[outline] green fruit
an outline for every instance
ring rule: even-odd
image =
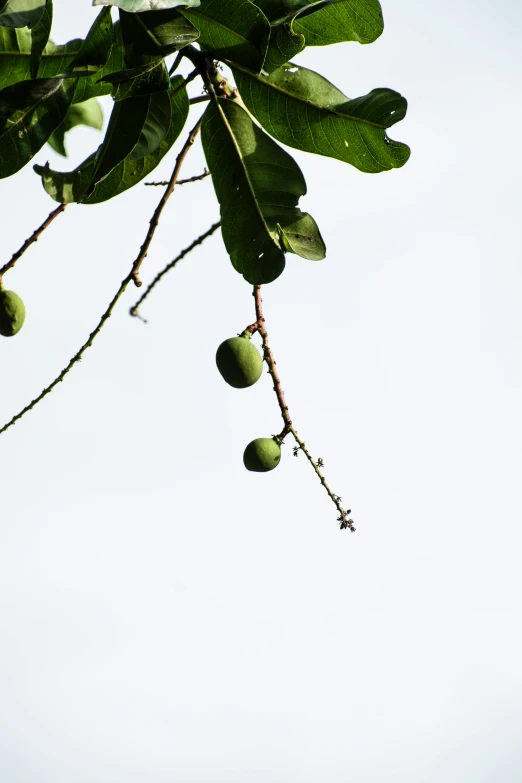
[[[24,304],[21,298],[14,292],[0,288],[0,334],[7,337],[13,336],[18,333],[24,324],[26,312]]]
[[[273,438],[257,438],[249,443],[244,452],[243,459],[245,467],[250,471],[259,472],[266,472],[272,470],[279,464],[281,457],[281,451],[279,443]]]
[[[226,382],[235,388],[246,388],[257,382],[262,374],[263,362],[260,352],[250,341],[251,334],[247,333],[237,337],[233,337],[226,340],[218,347],[216,354],[216,363],[219,371]]]

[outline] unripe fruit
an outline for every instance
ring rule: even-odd
[[[21,298],[14,292],[0,288],[0,334],[7,337],[16,335],[22,327],[24,323],[26,313],[24,304]]]
[[[273,438],[257,438],[249,443],[244,452],[243,459],[245,467],[250,471],[259,472],[266,472],[272,470],[279,464],[281,457],[281,451],[280,444]]]
[[[259,380],[263,369],[263,362],[260,352],[250,341],[251,333],[245,333],[240,336],[227,339],[218,347],[216,355],[216,363],[219,371],[226,382],[235,388],[247,388]]]

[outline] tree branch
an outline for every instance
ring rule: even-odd
[[[198,134],[201,126],[202,118],[200,118],[190,133],[182,149],[177,157],[175,166],[171,177],[167,187],[150,221],[149,229],[133,266],[131,277],[137,287],[139,287],[143,284],[139,278],[139,270],[143,261],[147,255],[151,242],[159,222],[161,214],[169,198],[172,194],[176,185],[182,165]]]
[[[329,487],[320,469],[323,463],[321,459],[314,461],[310,453],[296,431],[291,419],[288,406],[285,399],[273,354],[268,343],[268,338],[262,306],[261,286],[255,284],[253,294],[255,299],[256,321],[245,330],[252,334],[258,331],[262,338],[264,358],[268,366],[268,370],[272,378],[276,395],[284,424],[283,430],[276,437],[280,444],[290,432],[299,446],[293,449],[296,457],[299,450],[303,451],[328,494],[339,512],[338,520],[340,524],[340,529],[349,528],[353,533],[355,529],[353,520],[349,518],[350,510],[345,511],[341,505],[341,498],[333,493]]]
[[[80,361],[84,353],[92,344],[94,340],[101,330],[105,323],[111,315],[116,304],[124,292],[132,278],[132,269],[123,281],[101,318],[96,327],[90,334],[87,340],[72,358],[67,365],[55,379],[30,403],[17,414],[0,429],[0,435],[12,426],[28,412],[32,409],[61,382],[76,363]]]
[[[138,309],[140,305],[148,296],[152,290],[167,272],[171,270],[178,262],[188,254],[197,246],[201,244],[217,230],[221,223],[220,220],[211,226],[205,233],[201,235],[186,248],[179,253],[177,257],[170,262],[152,281],[143,294],[129,310],[130,315],[134,317],[138,317],[146,323],[147,321],[139,314]]]
[[[46,219],[32,234],[23,244],[18,251],[16,251],[8,262],[4,266],[0,268],[0,283],[3,274],[12,268],[29,247],[33,243],[37,241],[45,229],[53,222],[56,217],[64,211],[67,205],[65,204],[61,204],[50,213]]]

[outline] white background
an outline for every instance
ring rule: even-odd
[[[339,162],[293,151],[309,184],[302,206],[315,216],[329,249],[326,261],[313,263],[288,255],[285,274],[264,290],[267,327],[295,425],[315,456],[324,458],[327,480],[353,511],[357,533],[339,532],[335,509],[302,455],[294,460],[289,441],[277,471],[251,475],[242,466],[242,451],[250,439],[278,432],[282,424],[268,374],[252,389],[237,392],[222,381],[213,362],[217,345],[255,320],[250,288],[232,268],[218,234],[180,264],[142,306],[148,325],[127,316],[138,292],[130,289],[91,350],[52,395],[0,439],[0,778],[7,783],[338,783],[366,781],[413,783],[515,783],[522,776],[521,487],[521,372],[520,164],[521,2],[384,0],[385,35],[370,47],[348,44],[308,50],[296,60],[321,72],[352,98],[381,85],[398,89],[410,101],[407,119],[392,128],[389,136],[412,145],[412,159],[400,170],[369,176]],[[106,204],[69,207],[4,279],[26,302],[27,322],[16,339],[0,341],[0,417],[3,424],[56,376],[93,328],[136,255],[161,190],[139,186]],[[209,179],[175,191],[142,271],[145,283],[219,216]],[[1,184],[3,264],[54,206],[30,166]],[[58,43],[86,33],[97,12],[84,0],[56,0],[53,38]],[[68,136],[69,161],[44,148],[32,161],[70,170],[100,144],[99,132],[78,128]],[[199,146],[187,159],[184,176],[201,173],[204,163]],[[166,179],[175,159],[174,150],[153,175]]]

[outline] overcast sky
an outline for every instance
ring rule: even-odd
[[[268,375],[248,391],[225,385],[214,366],[215,348],[254,320],[251,289],[233,269],[217,234],[172,271],[141,309],[148,325],[127,316],[138,292],[130,289],[94,346],[53,394],[0,439],[0,779],[6,783],[384,783],[518,783],[522,775],[521,485],[522,287],[520,240],[522,13],[521,2],[384,0],[385,34],[374,44],[309,49],[296,60],[322,73],[352,98],[384,85],[398,90],[409,99],[408,116],[389,135],[412,146],[411,159],[402,170],[366,175],[344,164],[294,151],[309,186],[302,204],[317,219],[329,251],[323,263],[288,256],[285,274],[264,290],[267,328],[295,425],[315,456],[324,458],[327,481],[353,511],[357,533],[339,532],[335,509],[302,455],[295,460],[287,443],[280,467],[264,476],[246,472],[241,461],[245,444],[282,428]],[[69,207],[4,279],[27,303],[27,324],[14,340],[1,339],[1,425],[53,379],[88,336],[136,256],[161,191],[139,186],[104,205]],[[145,283],[219,216],[209,179],[175,192],[142,270]],[[54,206],[29,166],[1,184],[3,264]],[[55,42],[85,34],[97,12],[85,0],[55,0]],[[69,161],[44,147],[33,162],[71,169],[101,143],[98,131],[77,128],[68,137]],[[185,176],[201,173],[204,162],[199,145],[186,160]],[[173,151],[153,176],[167,178],[176,155]]]

